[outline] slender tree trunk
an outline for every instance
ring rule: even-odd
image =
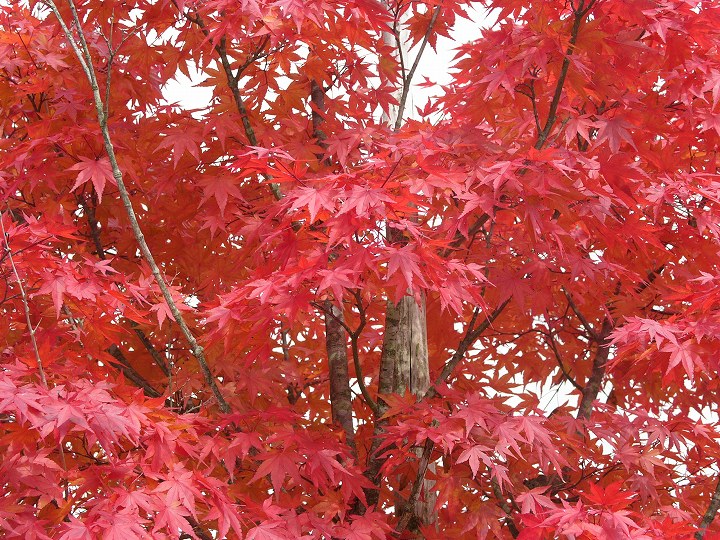
[[[346,435],[346,441],[351,448],[355,449],[352,402],[349,380],[347,346],[347,339],[346,332],[341,323],[343,319],[342,309],[327,299],[324,304],[325,312],[326,346],[329,363],[330,396],[332,419],[334,423],[342,427]]]
[[[389,393],[403,394],[408,390],[418,396],[423,396],[430,386],[427,337],[426,306],[424,294],[418,299],[411,295],[406,295],[396,304],[389,300],[387,307],[385,329],[379,386],[382,394]],[[434,488],[435,481],[425,479],[418,499],[410,510],[413,514],[408,524],[408,530],[416,530],[419,525],[426,525],[434,522],[436,518],[434,510],[436,495]],[[397,499],[396,507],[400,513],[404,507],[403,501]],[[423,448],[418,448],[415,453],[420,457]],[[403,518],[399,513],[398,518]]]

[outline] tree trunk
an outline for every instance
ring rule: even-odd
[[[426,302],[424,294],[417,298],[409,292],[398,303],[388,300],[387,307],[378,385],[379,403],[381,410],[385,409],[381,396],[390,393],[404,394],[408,390],[418,396],[423,396],[430,386],[430,380],[427,339]],[[413,512],[406,529],[417,532],[419,526],[436,522],[434,508],[437,496],[434,490],[434,481],[424,479],[419,496],[410,509],[397,495],[395,506],[398,520],[402,520],[404,511]],[[368,504],[372,505],[378,502],[380,484],[379,471],[384,460],[376,454],[385,421],[377,420],[375,427],[375,438],[370,452],[366,474],[379,488],[368,493]],[[398,20],[391,30],[383,33],[383,39],[386,43],[397,47],[397,59],[407,58],[406,33],[399,28]],[[383,114],[384,121],[396,131],[402,125],[402,107],[392,107],[388,114]],[[401,88],[396,93],[399,103],[409,89],[411,78],[403,67]],[[389,243],[401,243],[405,241],[403,234],[389,224],[387,228],[387,238]],[[418,448],[415,452],[419,459],[424,449]],[[434,471],[434,465],[430,463],[427,470]],[[412,486],[414,479],[409,479],[409,485]]]
[[[408,390],[418,396],[423,396],[430,386],[427,338],[427,331],[425,297],[421,296],[418,302],[414,296],[406,295],[396,304],[389,300],[387,307],[379,386],[380,394],[394,393],[403,394]],[[437,494],[433,491],[435,481],[424,479],[420,497],[415,501],[411,510],[413,514],[408,524],[408,529],[414,531],[421,525],[426,525],[434,522],[436,518],[434,510]],[[395,500],[398,511],[398,519],[402,518],[401,512],[404,507],[403,500]],[[419,458],[423,448],[418,448],[415,453]],[[429,469],[434,469],[431,463]]]

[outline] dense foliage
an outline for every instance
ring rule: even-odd
[[[473,43],[458,42],[452,80],[429,105],[414,111],[409,98],[417,69],[417,58],[451,31],[473,6],[449,0],[151,0],[7,3],[0,7],[0,191],[2,199],[0,426],[0,529],[4,538],[113,539],[154,538],[328,538],[711,539],[720,499],[718,404],[720,356],[720,183],[717,175],[720,134],[720,5],[700,0],[499,0],[485,2],[487,27]],[[168,82],[199,71],[212,100],[191,111],[163,99]]]

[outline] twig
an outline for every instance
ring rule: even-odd
[[[505,522],[513,538],[517,538],[520,532],[511,517],[512,509],[503,495],[498,481],[491,477],[490,482],[493,492],[501,508],[506,514]]]
[[[247,109],[241,95],[238,83],[241,73],[254,62],[262,57],[264,49],[270,41],[268,36],[260,43],[255,52],[251,54],[243,65],[234,74],[227,53],[227,43],[224,35],[214,47],[217,53],[238,111],[240,115],[243,128],[251,146],[258,146],[258,139],[249,118]],[[202,18],[197,14],[193,16],[182,10],[175,0],[173,0],[174,5],[184,16],[188,20],[198,26],[205,37],[210,39],[210,32]],[[270,182],[270,188],[276,200],[281,200],[284,196],[278,183]],[[268,174],[261,175],[267,180],[272,180]]]
[[[127,359],[117,344],[113,344],[106,351],[115,358],[118,367],[128,379],[138,387],[143,390],[146,396],[152,398],[160,397],[162,394],[157,390],[143,377],[134,368]],[[63,304],[62,310],[68,318],[69,323],[78,336],[77,341],[81,348],[84,348],[82,341],[79,337],[82,329],[82,322],[78,323],[79,319],[76,318],[67,304]],[[88,361],[96,362],[91,354],[87,354]]]
[[[150,398],[156,398],[161,396],[162,394],[156,389],[134,369],[118,346],[114,344],[108,348],[107,352],[115,358],[119,365],[118,366],[124,375],[137,386],[142,389],[146,396]]]
[[[359,356],[359,349],[358,340],[366,324],[366,318],[364,310],[361,303],[358,299],[360,293],[354,292],[361,318],[358,328],[354,330],[349,327],[346,322],[335,314],[331,309],[320,303],[312,301],[312,305],[320,309],[345,329],[351,341],[351,347],[356,378],[362,395],[368,406],[376,416],[382,416],[382,411],[379,405],[372,397],[366,387]]]
[[[185,321],[175,302],[163,276],[146,241],[138,221],[127,189],[123,180],[123,176],[117,161],[114,148],[107,125],[108,118],[105,114],[102,100],[90,53],[73,0],[68,1],[80,43],[80,48],[75,41],[72,32],[66,24],[53,0],[45,0],[48,5],[55,15],[60,25],[68,43],[74,52],[92,88],[94,103],[103,138],[105,148],[118,189],[122,201],[140,250],[152,273],[173,316],[190,346],[191,351],[196,358],[206,381],[217,401],[222,412],[229,413],[231,409],[221,393],[207,363],[203,350]]]
[[[97,200],[94,191],[92,192],[89,205],[85,200],[80,200],[87,214],[88,222],[90,229],[90,234],[95,246],[97,256],[102,260],[107,260],[107,254],[103,246],[100,235],[100,231],[95,211]],[[145,332],[139,326],[135,321],[129,320],[129,323],[133,330],[156,364],[167,378],[171,376],[169,368]]]
[[[571,383],[575,388],[582,392],[584,391],[584,388],[577,383],[574,378],[570,375],[565,366],[555,341],[552,329],[550,326],[548,320],[548,325],[549,331],[547,335],[550,346],[553,351],[554,355],[562,373],[567,381]]]
[[[19,288],[23,305],[26,322],[30,336],[31,342],[35,357],[42,386],[47,391],[49,388],[36,338],[36,329],[33,325],[31,319],[28,298],[18,270],[15,264],[11,249],[9,243],[9,236],[5,229],[3,218],[4,214],[0,213],[0,229],[2,231],[4,242],[4,247]],[[61,440],[58,444],[58,451],[63,470],[67,471],[64,449]],[[70,499],[69,488],[69,484],[66,477],[64,482],[65,486],[65,499]],[[10,210],[8,204],[8,212]]]
[[[591,374],[582,391],[582,398],[578,408],[577,419],[589,419],[591,415],[593,403],[601,389],[602,381],[606,372],[607,363],[609,356],[609,343],[607,343],[607,339],[613,328],[612,322],[608,318],[604,318],[600,332],[596,337],[597,349],[593,362]]]
[[[452,251],[459,249],[465,240],[466,238],[460,232],[456,232],[454,239],[447,248],[443,250],[440,254],[442,258],[449,256]],[[482,214],[468,230],[467,238],[468,238],[472,238],[482,229],[486,222],[490,219],[490,215],[486,213]]]

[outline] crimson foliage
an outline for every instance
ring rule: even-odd
[[[154,538],[379,538],[662,539],[711,538],[719,499],[718,484],[719,253],[720,11],[716,3],[687,0],[499,0],[486,2],[491,23],[473,43],[458,43],[452,83],[424,110],[409,110],[414,58],[450,32],[471,7],[468,2],[344,0],[178,0],[110,2],[84,0],[69,4],[10,2],[0,8],[0,180],[3,230],[0,392],[0,529],[5,538],[111,539]],[[386,308],[409,294],[426,307],[430,389],[423,393],[378,393]],[[350,363],[351,408],[339,419],[331,410],[326,328],[340,323]],[[207,106],[191,111],[163,100],[163,89],[173,79],[196,72],[213,94]],[[122,200],[125,185],[155,265],[142,250]],[[436,501],[430,519],[406,514],[430,494]]]

